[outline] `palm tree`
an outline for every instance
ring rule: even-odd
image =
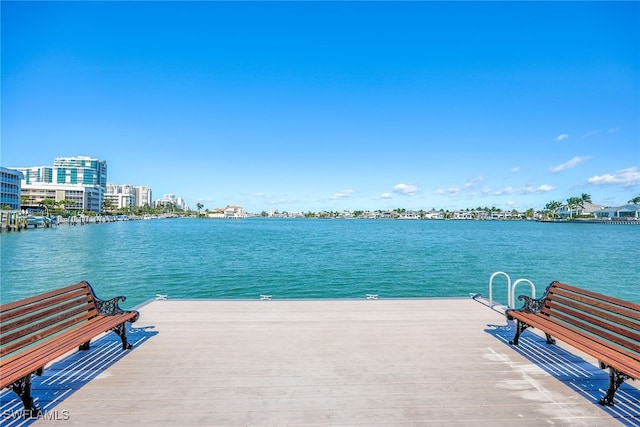
[[[640,195],[638,196],[637,196],[628,201],[628,203],[636,204],[640,204]]]
[[[107,212],[111,210],[112,206],[112,204],[111,200],[107,199],[104,199],[103,202],[103,207],[102,205],[103,211]]]
[[[558,215],[558,211],[562,206],[562,202],[558,201],[551,201],[545,205],[545,209],[549,211],[550,212],[552,217],[557,217]]]
[[[577,207],[582,206],[582,197],[572,197],[566,200],[569,208],[570,216],[571,219],[574,207],[577,211]]]
[[[47,198],[49,199],[45,199],[39,204],[42,206],[43,206],[46,212],[46,216],[49,216],[51,211],[56,204],[56,203],[53,199]]]
[[[205,206],[202,203],[198,202],[196,206],[197,207],[197,211],[199,217],[200,215],[200,210]]]

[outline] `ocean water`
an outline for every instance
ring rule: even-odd
[[[535,284],[539,297],[551,281],[557,280],[640,303],[640,225],[558,224],[516,221],[440,221],[277,219],[252,218],[247,220],[162,219],[58,227],[0,234],[0,302],[5,303],[48,290],[85,280],[92,284],[99,297],[106,299],[118,295],[128,296],[122,307],[129,308],[162,294],[172,298],[259,298],[261,294],[272,295],[273,299],[298,298],[365,298],[367,294],[378,294],[380,298],[430,297],[464,297],[478,293],[488,296],[488,280],[492,273],[504,270],[512,279],[527,278]],[[494,300],[506,304],[506,280],[498,276],[494,281]],[[519,286],[515,294],[530,293],[528,286]]]

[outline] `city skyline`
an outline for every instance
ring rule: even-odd
[[[636,27],[640,6],[636,2],[484,3],[433,2],[365,3],[70,2],[2,2],[2,167],[41,166],[60,156],[90,156],[108,161],[108,182],[149,186],[158,195],[170,193],[181,195],[192,209],[200,202],[207,208],[238,204],[250,212],[395,209],[461,209],[492,205],[504,210],[542,209],[547,202],[588,193],[597,204],[617,206],[640,194],[640,30]]]

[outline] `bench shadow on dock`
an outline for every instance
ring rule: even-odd
[[[608,370],[602,370],[575,354],[571,353],[557,345],[550,345],[546,343],[546,339],[530,331],[526,331],[521,335],[519,345],[513,346],[509,344],[515,333],[515,322],[508,321],[503,325],[487,325],[485,331],[503,343],[564,384],[626,426],[640,427],[640,390],[627,383],[623,384],[617,392],[614,406],[602,406],[597,402],[605,393],[609,384],[609,377]]]
[[[67,415],[62,411],[57,411],[56,406],[77,391],[94,379],[105,373],[110,367],[136,349],[143,343],[158,333],[150,327],[136,328],[127,323],[127,334],[129,341],[133,346],[132,350],[123,351],[121,339],[115,333],[108,333],[92,342],[89,351],[77,351],[57,361],[46,367],[42,376],[32,376],[32,391],[35,404],[44,412],[39,418],[23,419],[23,405],[18,396],[9,389],[2,390],[0,394],[0,426],[27,426],[40,419],[64,420]]]

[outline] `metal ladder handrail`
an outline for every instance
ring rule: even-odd
[[[512,285],[510,276],[505,272],[501,271],[497,271],[492,274],[489,279],[489,306],[493,308],[493,279],[497,276],[501,275],[505,277],[507,281],[507,308],[515,308],[515,290],[516,286],[520,283],[527,283],[530,285],[532,298],[535,298],[535,285],[528,279],[521,278],[516,280]]]
[[[511,290],[511,281],[510,277],[507,273],[500,271],[498,271],[493,273],[490,277],[489,282],[489,306],[493,308],[493,294],[492,290],[493,286],[493,280],[496,276],[501,275],[505,276],[505,277],[507,281],[507,287],[508,299],[507,303],[509,304],[509,297]]]
[[[510,294],[509,308],[515,308],[515,290],[516,286],[520,283],[528,283],[531,289],[531,298],[535,298],[536,296],[535,285],[528,279],[521,278],[517,280],[516,280],[511,287]]]

